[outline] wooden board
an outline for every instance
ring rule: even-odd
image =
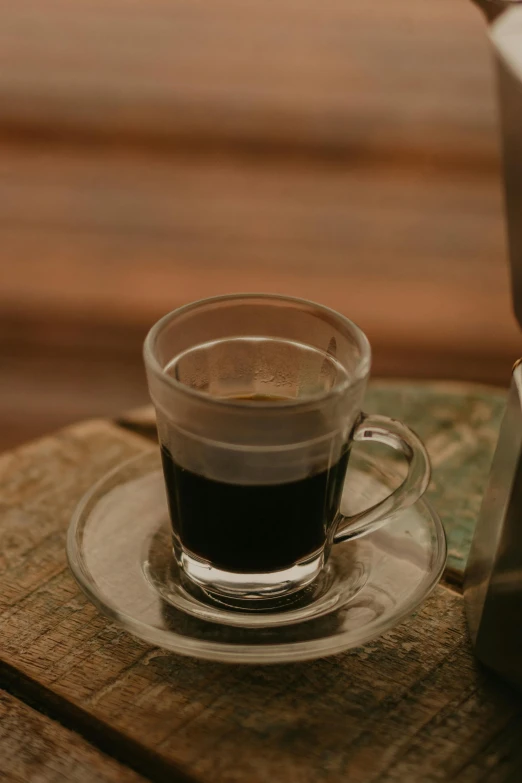
[[[414,617],[376,641],[356,651],[320,661],[288,666],[258,667],[225,666],[186,659],[143,645],[103,619],[79,592],[66,567],[63,547],[65,532],[73,506],[90,483],[115,463],[150,446],[138,437],[103,422],[89,422],[0,458],[0,550],[2,557],[0,601],[0,680],[17,679],[18,687],[53,703],[53,708],[96,741],[108,731],[121,752],[129,754],[138,765],[146,758],[149,778],[166,781],[168,770],[179,770],[213,782],[284,780],[289,781],[377,781],[428,782],[453,777],[470,783],[484,779],[484,767],[494,769],[495,781],[515,780],[522,769],[518,738],[522,721],[522,700],[477,668],[468,643],[461,597],[441,586]]]
[[[0,779],[6,783],[138,783],[145,779],[127,767],[102,754],[74,732],[67,729],[24,704],[4,691],[0,691]]]

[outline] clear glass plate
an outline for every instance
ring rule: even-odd
[[[440,519],[425,499],[391,519],[381,529],[360,539],[335,545],[323,575],[304,592],[253,611],[250,605],[237,609],[220,603],[204,594],[185,589],[172,556],[169,521],[159,454],[156,449],[122,464],[101,479],[84,497],[73,516],[67,539],[67,555],[72,572],[85,593],[106,616],[139,638],[174,652],[205,659],[239,663],[277,663],[311,659],[337,653],[362,644],[387,631],[413,612],[434,588],[443,572],[446,556],[446,539]],[[356,448],[351,456],[343,503],[344,513],[353,513],[380,500],[397,483],[402,468],[393,460],[374,459]]]

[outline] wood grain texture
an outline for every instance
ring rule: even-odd
[[[181,768],[201,780],[224,781],[336,781],[417,783],[451,779],[473,781],[483,780],[484,764],[495,768],[496,780],[508,781],[521,772],[517,735],[522,717],[522,701],[477,668],[467,640],[461,597],[441,587],[413,618],[364,648],[325,660],[289,666],[247,667],[216,665],[178,657],[144,645],[105,621],[79,592],[65,566],[63,543],[72,507],[89,484],[114,463],[149,446],[138,437],[99,421],[78,426],[2,457],[0,474],[2,575],[0,579],[0,672],[17,669],[21,683],[38,682],[75,721],[95,720],[134,747],[146,748],[162,767]],[[150,775],[154,780],[159,770],[152,762]]]
[[[360,0],[315,2],[212,0],[195,3],[188,0],[139,2],[79,0],[72,5],[64,0],[20,0],[16,3],[1,1],[0,52],[3,64],[0,71],[1,129],[18,137],[42,134],[91,140],[95,136],[161,141],[172,145],[237,144],[307,149],[361,156],[432,156],[454,161],[490,162],[495,149],[492,80],[482,19],[471,3],[442,0],[418,3],[403,0],[377,5]]]
[[[0,779],[5,783],[139,783],[146,780],[136,773],[99,752],[79,736],[24,704],[4,691],[0,691]]]

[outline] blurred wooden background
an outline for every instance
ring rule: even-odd
[[[469,0],[255,0],[0,0],[0,443],[0,449],[85,416],[112,414],[146,400],[140,346],[146,330],[160,314],[192,299],[229,291],[256,290],[288,293],[321,301],[349,315],[366,330],[374,346],[376,375],[465,379],[507,384],[512,361],[520,354],[520,334],[512,316],[505,251],[493,85],[484,24]]]

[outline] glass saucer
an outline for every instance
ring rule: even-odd
[[[446,541],[441,521],[425,499],[399,514],[373,534],[334,546],[325,571],[312,585],[296,595],[268,604],[264,600],[260,609],[249,602],[234,608],[202,592],[185,586],[172,556],[169,521],[159,453],[157,448],[123,464],[102,478],[84,497],[73,516],[67,539],[67,555],[72,572],[85,593],[106,616],[140,639],[178,653],[216,661],[243,663],[276,663],[311,659],[336,653],[363,644],[386,631],[413,612],[437,584],[446,562]],[[397,483],[402,470],[393,459],[377,461],[355,447],[350,459],[343,511],[352,514],[378,501]]]

